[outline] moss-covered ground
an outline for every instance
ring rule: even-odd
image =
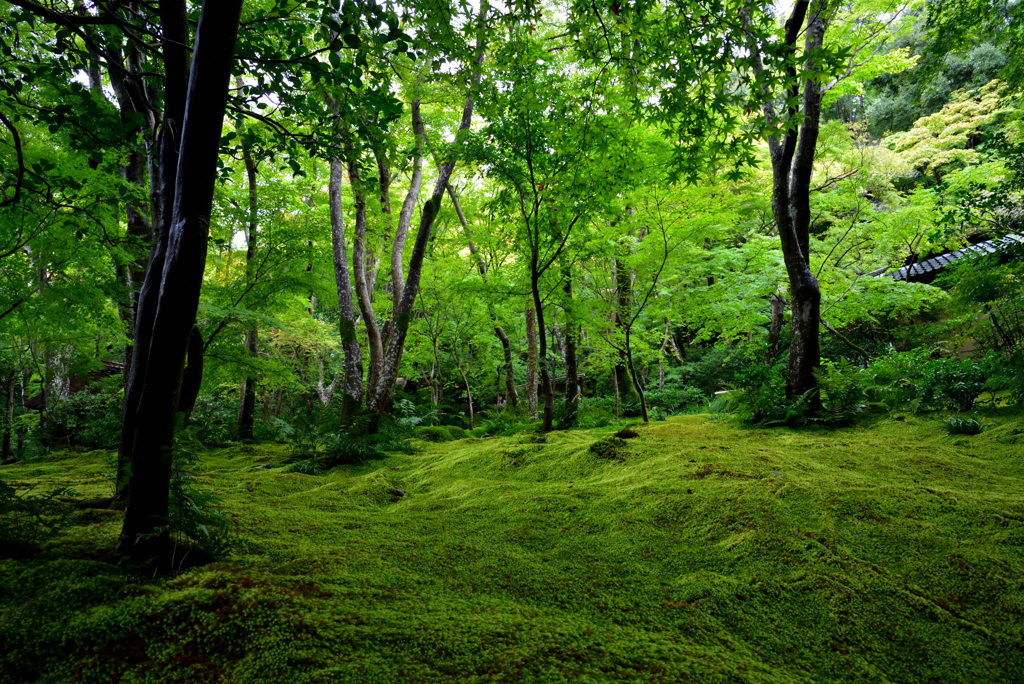
[[[425,450],[315,476],[286,472],[284,446],[240,446],[202,453],[196,472],[203,488],[220,496],[252,547],[226,560],[154,580],[111,564],[109,552],[119,530],[120,512],[77,510],[68,526],[30,558],[0,560],[0,682],[250,682],[717,682],[1024,682],[1024,419],[1006,413],[979,436],[951,438],[923,417],[879,418],[874,425],[837,430],[755,430],[695,415],[639,428],[640,436],[598,456],[588,448],[613,429],[422,444]],[[108,453],[59,454],[0,468],[0,479],[22,486],[74,485],[80,497],[109,495]]]

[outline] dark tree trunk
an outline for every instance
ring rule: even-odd
[[[257,379],[254,374],[249,374],[243,381],[241,388],[239,412],[236,425],[237,429],[237,436],[239,440],[248,441],[254,440],[254,423],[256,399],[256,391]],[[254,325],[246,333],[244,346],[246,351],[246,355],[251,359],[255,359],[258,351],[258,333]]]
[[[547,352],[547,333],[539,286],[539,275],[535,257],[531,266],[531,286],[534,308],[536,316],[537,336],[539,344],[538,356],[541,384],[544,400],[542,419],[542,430],[549,433],[553,428],[553,415],[554,395],[553,386],[549,370],[549,364]]]
[[[249,365],[241,386],[239,411],[236,423],[236,433],[239,440],[250,441],[254,439],[254,419],[257,379],[253,365],[256,359],[258,343],[258,329],[255,323],[249,323],[245,338],[244,346]],[[256,180],[257,169],[256,164],[248,145],[243,137],[242,149],[247,178],[249,214],[246,235],[247,246],[246,253],[246,285],[251,289],[255,279],[256,236],[258,224],[258,196]],[[240,76],[236,82],[240,88],[242,84]]]
[[[6,462],[11,458],[12,452],[12,439],[14,428],[15,371],[11,370],[6,376],[4,380],[4,388],[5,404],[3,430],[2,445],[0,448],[0,462]]]
[[[167,521],[174,429],[187,353],[193,332],[205,264],[209,226],[221,134],[242,0],[221,0],[204,2],[197,29],[192,64],[188,66],[186,8],[183,0],[165,0],[159,5],[164,34],[165,80],[165,119],[161,134],[161,173],[164,225],[145,281],[136,332],[136,347],[126,398],[122,445],[130,444],[130,495],[117,551],[138,561],[166,555],[170,538],[163,528]],[[172,197],[171,212],[166,206]]]
[[[630,317],[632,308],[632,282],[631,273],[617,257],[614,263],[614,275],[617,298],[617,309],[615,313],[615,324],[620,333],[627,334],[625,323]],[[625,346],[620,346],[618,352],[618,360],[614,368],[615,382],[618,389],[620,406],[631,402],[637,399],[633,382],[630,376],[629,363]]]
[[[527,411],[530,420],[536,420],[538,407],[538,350],[535,309],[532,302],[528,301],[525,308],[525,321],[527,345],[526,394]]]
[[[563,271],[563,288],[565,296],[565,327],[563,340],[564,362],[566,372],[565,403],[565,416],[562,422],[562,428],[567,429],[576,425],[580,394],[577,358],[577,349],[578,327],[575,323],[572,311],[572,282],[570,270],[567,266]]]
[[[785,137],[770,137],[768,141],[773,173],[772,204],[789,281],[793,333],[787,370],[786,395],[790,400],[808,394],[810,414],[820,411],[820,398],[816,391],[815,369],[820,365],[820,289],[809,262],[810,209],[809,205],[810,183],[819,128],[823,90],[815,75],[821,69],[814,59],[822,44],[825,25],[817,4],[801,0],[794,5],[785,27],[785,44],[789,55],[794,55],[800,34],[804,34],[806,60],[804,66],[805,76],[798,77],[796,65],[788,66],[787,110],[784,118],[777,113],[773,99],[765,96],[763,108],[766,117],[771,123],[783,119],[787,132]],[[753,38],[748,36],[756,73],[764,72],[760,50]]]

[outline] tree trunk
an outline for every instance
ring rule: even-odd
[[[242,0],[204,1],[198,24],[191,68],[188,63],[188,32],[184,0],[165,0],[160,4],[165,68],[165,120],[161,132],[161,178],[165,207],[161,238],[146,277],[136,330],[136,347],[126,398],[122,445],[130,444],[130,494],[117,551],[139,561],[167,554],[170,538],[166,530],[174,430],[185,360],[196,317],[204,268],[220,140]],[[172,197],[171,212],[165,209]]]
[[[242,384],[240,392],[240,403],[239,412],[236,424],[238,440],[249,441],[254,440],[254,419],[255,413],[257,377],[248,373]],[[252,359],[256,359],[258,347],[258,333],[254,325],[246,333],[244,347],[247,355]]]
[[[539,286],[540,275],[537,266],[536,251],[531,264],[531,286],[534,308],[536,314],[537,338],[539,342],[539,366],[544,403],[542,422],[542,430],[549,433],[553,428],[553,410],[554,394],[547,355],[547,334]]]
[[[330,210],[335,281],[339,300],[339,328],[344,357],[344,383],[342,409],[343,418],[352,415],[357,412],[361,404],[363,394],[362,357],[356,330],[356,319],[346,251],[343,208],[341,202],[341,189],[344,168],[343,163],[338,157],[331,160],[329,193],[330,191]]]
[[[493,302],[488,300],[488,312],[495,334],[502,346],[504,358],[505,384],[506,395],[513,408],[519,405],[519,397],[515,385],[510,340],[499,322]],[[470,252],[476,261],[478,270],[484,283],[488,282],[486,265],[476,248],[467,222],[452,186],[448,184],[447,191],[466,236]]]
[[[257,378],[253,369],[258,347],[258,329],[255,323],[249,323],[246,332],[244,347],[249,363],[241,386],[239,411],[236,423],[236,433],[239,440],[250,441],[254,439],[254,415]],[[248,188],[248,224],[246,234],[246,284],[249,289],[253,286],[256,249],[256,235],[258,224],[258,196],[256,179],[257,169],[256,164],[248,145],[243,136],[242,141],[243,160],[245,164]],[[240,75],[236,80],[237,87],[241,88],[242,81]]]
[[[622,334],[628,334],[624,322],[631,316],[632,298],[632,281],[630,272],[617,257],[614,263],[614,275],[617,298],[617,309],[614,315],[616,327]],[[625,346],[621,346],[619,350],[617,363],[614,367],[615,382],[618,389],[620,406],[629,403],[637,398],[634,389],[634,385],[628,368],[629,363]]]
[[[821,68],[814,60],[821,47],[826,26],[817,4],[801,0],[795,3],[785,26],[785,44],[789,55],[794,54],[797,39],[804,32],[805,52],[804,76],[798,78],[796,66],[787,67],[789,87],[786,96],[788,105],[784,125],[785,137],[768,137],[773,175],[772,208],[778,230],[789,282],[793,333],[787,370],[786,395],[788,399],[809,395],[809,411],[812,415],[820,411],[820,398],[817,392],[814,371],[820,364],[820,287],[809,265],[810,184],[820,119],[823,90],[815,75]],[[759,74],[764,71],[760,50],[752,36],[748,36],[748,46],[754,59],[754,70]],[[780,119],[772,97],[766,95],[763,106],[766,119],[774,123]]]
[[[0,462],[6,462],[11,459],[12,453],[12,438],[14,429],[15,372],[12,368],[7,374],[4,380],[4,387],[5,405],[2,444],[0,447]]]
[[[526,397],[528,415],[531,420],[537,420],[538,398],[538,347],[535,312],[532,302],[527,301],[525,312],[527,347]]]
[[[397,300],[392,316],[392,329],[388,337],[386,352],[379,374],[367,402],[368,408],[381,415],[390,409],[415,299],[418,294],[423,262],[428,244],[431,238],[432,228],[456,163],[456,159],[450,158],[438,170],[438,175],[431,196],[424,205],[409,264],[408,271],[402,290],[402,297]],[[466,97],[458,132],[468,130],[472,121],[473,99],[471,94]],[[482,46],[477,54],[477,63],[483,60]]]
[[[567,429],[576,426],[580,394],[577,359],[577,339],[578,335],[572,312],[572,282],[570,270],[567,266],[563,271],[563,288],[565,296],[565,327],[563,340],[564,362],[566,372],[565,403],[565,415],[562,421],[562,428]]]
[[[644,423],[648,423],[649,419],[645,394],[636,371],[633,359],[631,343],[631,330],[627,329],[626,333],[625,350],[627,362],[627,366],[632,383],[632,386],[638,396],[641,409],[642,418]]]
[[[784,314],[787,303],[786,299],[778,294],[771,297],[771,320],[770,327],[766,344],[766,359],[770,362],[775,358],[776,350],[783,326],[784,322]]]

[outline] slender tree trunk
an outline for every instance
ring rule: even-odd
[[[343,416],[353,415],[360,407],[363,395],[362,360],[361,351],[356,330],[356,318],[347,262],[343,208],[341,204],[341,188],[344,168],[342,160],[335,158],[331,161],[330,180],[330,208],[335,279],[339,302],[339,328],[344,357],[344,391],[342,411]]]
[[[5,462],[11,459],[12,453],[12,438],[14,430],[14,411],[15,389],[15,378],[16,372],[12,369],[7,374],[4,379],[4,387],[5,405],[2,444],[0,447],[0,462]]]
[[[257,378],[253,369],[258,347],[258,329],[255,323],[249,323],[245,338],[244,348],[249,363],[241,386],[239,411],[236,423],[236,431],[238,439],[248,441],[254,440],[254,419]],[[257,166],[248,145],[243,137],[242,149],[248,185],[248,222],[246,234],[246,288],[252,288],[255,277],[254,271],[256,252],[258,220],[258,195],[256,178]],[[236,81],[238,87],[243,86],[240,75]]]
[[[536,315],[532,302],[527,302],[525,309],[525,320],[527,344],[526,398],[528,415],[531,420],[536,420],[538,413],[538,349],[536,323]]]
[[[153,258],[145,281],[136,333],[136,350],[127,390],[122,442],[129,439],[131,455],[130,495],[117,551],[138,560],[164,556],[169,547],[169,535],[161,529],[167,522],[174,428],[186,356],[197,312],[205,260],[221,132],[242,0],[205,1],[199,19],[191,67],[188,63],[188,31],[183,0],[165,0],[159,4],[164,33],[165,91],[165,121],[161,132],[162,194],[165,203],[173,197],[172,209],[164,215],[158,258]]]
[[[784,321],[784,314],[787,303],[786,299],[779,295],[773,295],[771,299],[771,320],[770,327],[766,344],[766,356],[768,361],[774,360]]]
[[[805,76],[798,76],[796,66],[788,67],[787,111],[784,118],[777,114],[773,98],[766,91],[763,106],[766,119],[771,122],[782,121],[785,137],[768,137],[773,174],[772,208],[778,230],[789,283],[793,335],[787,369],[786,396],[790,399],[809,394],[809,411],[812,415],[820,410],[820,398],[816,390],[814,371],[820,364],[820,289],[809,263],[810,208],[809,204],[810,184],[820,119],[823,90],[815,75],[822,70],[814,60],[820,51],[826,26],[817,2],[799,1],[794,4],[785,26],[785,43],[788,54],[794,55],[798,38],[803,33],[806,58],[804,68]],[[749,34],[748,47],[753,58],[755,72],[761,75],[764,71],[760,48]],[[749,21],[749,17],[741,13],[741,21]]]
[[[632,303],[632,284],[631,275],[629,271],[617,257],[614,263],[614,272],[617,296],[617,310],[614,315],[616,327],[622,334],[628,334],[624,321],[628,320],[631,315]],[[631,402],[636,397],[633,384],[628,367],[629,363],[625,346],[621,346],[618,352],[618,360],[614,368],[616,385],[618,389],[621,405]]]
[[[562,423],[563,430],[576,426],[580,394],[577,358],[577,339],[578,335],[572,312],[572,299],[573,299],[571,274],[567,266],[563,271],[563,288],[565,296],[565,328],[563,342],[564,362],[566,373],[565,402],[565,416]]]
[[[537,335],[539,343],[539,366],[544,403],[542,422],[542,430],[549,433],[553,428],[553,408],[554,396],[553,385],[549,370],[549,362],[547,356],[547,334],[539,286],[539,275],[537,267],[536,251],[531,264],[531,287],[536,315]]]
[[[393,328],[387,342],[386,354],[378,377],[367,402],[368,408],[379,414],[389,411],[393,396],[415,299],[418,294],[423,262],[428,244],[431,238],[432,228],[457,161],[453,158],[445,162],[438,170],[438,175],[431,196],[424,205],[409,264],[408,271],[402,290],[402,297],[397,300],[392,316]],[[467,95],[458,131],[468,130],[472,121],[473,103],[472,95]],[[482,43],[478,51],[477,62],[483,61]],[[484,16],[487,12],[482,8],[481,12]]]
[[[641,409],[642,418],[644,423],[648,423],[649,419],[645,394],[636,371],[632,353],[631,338],[631,330],[627,328],[624,348],[626,354],[627,366],[632,383],[632,386],[638,396]]]
[[[256,393],[257,377],[249,372],[243,381],[240,392],[240,406],[236,425],[238,440],[254,440],[254,422],[256,399]],[[244,345],[246,355],[252,359],[256,359],[258,348],[258,332],[254,324],[246,333]]]
[[[467,394],[468,408],[469,426],[470,430],[474,428],[474,416],[473,401],[469,382],[465,372],[461,364],[457,362],[457,367],[462,377]]]
[[[499,322],[493,302],[488,300],[488,312],[495,334],[502,346],[504,358],[505,386],[506,395],[513,408],[519,405],[519,397],[515,385],[510,340]],[[479,254],[472,239],[471,232],[456,195],[452,186],[448,184],[447,191],[455,209],[466,236],[470,252],[476,261],[478,270],[484,283],[488,283],[487,269],[483,259]]]

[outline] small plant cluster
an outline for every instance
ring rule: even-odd
[[[821,410],[815,417],[808,416],[811,393],[789,399],[785,395],[785,366],[781,364],[771,366],[753,363],[736,375],[735,391],[711,407],[732,412],[745,422],[762,426],[787,425],[793,426],[814,422],[834,426],[850,425],[869,405],[880,405],[890,410],[899,409],[918,411],[941,409],[972,410],[986,385],[986,366],[969,359],[931,358],[926,351],[894,352],[875,360],[867,370],[842,359],[835,361],[824,360],[816,373]]]
[[[82,449],[109,449],[116,448],[120,437],[123,397],[122,379],[120,375],[100,379],[89,387],[88,391],[78,392],[52,404],[48,409],[44,437],[49,443]]]
[[[986,385],[986,367],[970,359],[931,358],[927,351],[918,350],[910,352],[894,352],[875,361],[870,368],[871,381],[870,392],[873,399],[890,409],[905,409],[913,411],[948,408],[963,412],[972,410]]]
[[[74,492],[70,487],[60,487],[41,493],[32,493],[31,488],[21,492],[14,486],[0,480],[0,532],[0,558],[17,558],[30,555],[36,551],[42,538],[53,535],[68,523],[70,508],[59,501],[60,497],[73,496]]]
[[[976,417],[952,416],[942,421],[941,426],[944,431],[949,435],[976,435],[981,433],[985,427]]]

